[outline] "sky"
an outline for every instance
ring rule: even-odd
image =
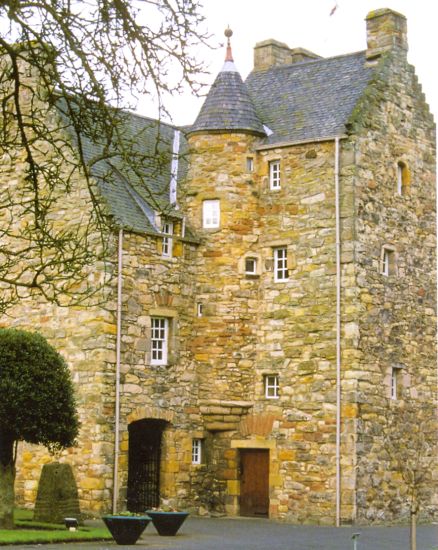
[[[233,32],[231,42],[235,65],[244,79],[251,70],[253,65],[253,48],[256,43],[271,38],[284,42],[290,47],[303,47],[325,58],[366,49],[366,29],[365,16],[373,9],[390,8],[406,16],[408,25],[408,61],[415,66],[416,72],[436,121],[438,117],[438,72],[437,68],[438,44],[438,2],[431,0],[203,0],[203,7],[201,11],[206,18],[205,27],[212,36],[210,42],[218,47],[214,50],[205,47],[197,51],[199,58],[205,62],[211,74],[202,78],[208,84],[212,83],[224,63],[225,48],[218,45],[225,43],[224,31],[229,25]],[[172,115],[173,123],[180,125],[193,123],[204,101],[188,92],[180,96],[168,98],[166,104]],[[145,103],[138,111],[145,115],[155,117],[153,107]]]

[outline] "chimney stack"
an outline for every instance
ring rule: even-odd
[[[367,47],[366,56],[368,61],[373,61],[387,51],[398,51],[406,53],[408,49],[407,36],[407,24],[405,16],[388,8],[370,11],[366,18],[367,32]]]
[[[273,39],[269,39],[262,42],[257,43],[254,48],[254,71],[269,69],[271,67],[320,59],[321,57],[303,48],[289,48],[286,44]]]

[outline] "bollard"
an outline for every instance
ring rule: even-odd
[[[353,545],[353,550],[357,550],[358,546],[357,545],[357,539],[359,538],[360,534],[361,533],[355,533],[352,535]]]

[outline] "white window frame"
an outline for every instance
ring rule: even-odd
[[[172,253],[173,241],[172,237],[174,229],[173,226],[173,222],[165,221],[162,227],[162,232],[165,236],[162,237],[162,256],[167,257],[172,257]]]
[[[270,374],[264,376],[264,388],[265,398],[270,399],[279,399],[279,376],[277,375]]]
[[[281,167],[280,160],[274,160],[269,162],[269,181],[271,190],[277,190],[281,189]]]
[[[246,160],[246,171],[252,173],[254,170],[254,158],[252,157],[247,157]]]
[[[390,395],[391,399],[396,400],[399,398],[399,392],[398,392],[400,380],[401,373],[401,369],[397,367],[392,367],[391,370],[391,378],[390,385],[391,383],[390,391]]]
[[[151,317],[151,365],[166,365],[168,358],[169,323],[169,319],[162,317]]]
[[[381,254],[381,268],[380,270],[381,274],[387,277],[392,276],[397,274],[397,260],[395,248],[387,246],[383,246]]]
[[[197,317],[202,317],[203,315],[204,306],[202,302],[198,302],[196,306]]]
[[[257,275],[257,258],[251,257],[244,258],[245,265],[244,263],[245,273],[247,275]],[[252,262],[253,269],[248,269],[248,265],[247,262]]]
[[[287,247],[286,246],[282,247],[278,247],[274,248],[274,278],[275,282],[283,282],[289,280],[288,261],[288,254]]]
[[[204,200],[203,203],[202,220],[202,224],[203,228],[220,228],[220,199],[214,199],[212,200]]]
[[[197,465],[198,465],[202,464],[203,458],[203,440],[199,438],[195,438],[193,439],[192,440],[192,464]]]

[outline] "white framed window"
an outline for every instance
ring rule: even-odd
[[[192,464],[202,464],[203,458],[203,440],[198,438],[196,438],[192,440]]]
[[[396,252],[394,248],[387,246],[383,246],[381,253],[381,274],[385,276],[391,276],[396,274]]]
[[[276,282],[280,282],[288,280],[289,276],[287,262],[287,247],[279,247],[274,249],[274,279]]]
[[[216,199],[214,200],[207,200],[203,201],[203,213],[202,222],[203,228],[218,228],[220,225],[220,201]]]
[[[256,275],[257,273],[257,259],[252,257],[249,257],[245,258],[245,274],[250,275]]]
[[[196,306],[197,317],[202,317],[204,312],[203,303],[199,302],[198,302]]]
[[[167,364],[168,352],[168,332],[169,323],[167,318],[161,317],[151,317],[151,364],[158,365],[163,365]]]
[[[172,257],[172,247],[173,241],[172,237],[173,233],[173,223],[168,221],[163,223],[162,232],[164,235],[162,239],[162,256],[167,257]]]
[[[278,375],[265,375],[264,380],[264,387],[265,397],[268,399],[275,399],[279,398],[279,379]]]
[[[277,190],[281,188],[280,162],[279,160],[277,160],[269,162],[269,177],[270,189],[273,190]]]
[[[246,168],[247,172],[253,172],[254,170],[254,161],[253,157],[247,157],[246,160]]]
[[[396,400],[398,399],[399,395],[399,390],[401,374],[401,369],[396,367],[392,367],[391,370],[391,384],[390,393],[391,399]]]

